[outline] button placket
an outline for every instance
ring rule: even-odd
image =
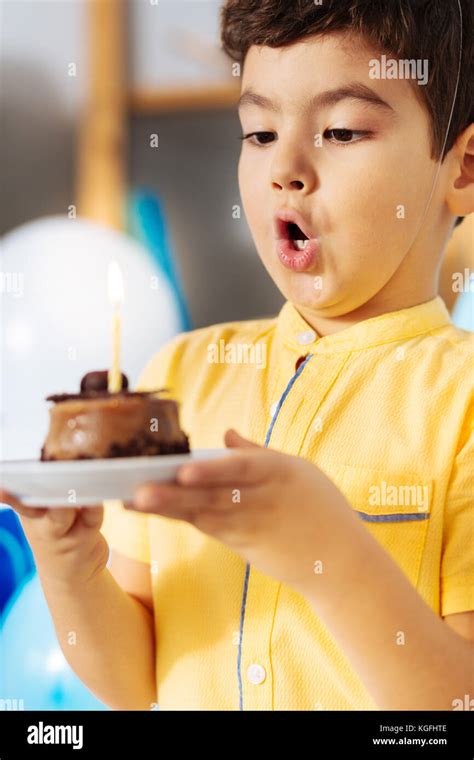
[[[283,451],[287,450],[294,455],[298,455],[304,448],[307,441],[308,430],[323,401],[326,397],[339,373],[346,359],[345,355],[322,354],[314,353],[302,370],[282,405],[273,426],[269,447]],[[299,441],[292,441],[293,437],[297,434],[296,430],[301,432]]]
[[[261,709],[273,709],[273,679],[270,656],[272,627],[278,600],[281,583],[262,574],[251,567],[246,600],[246,610],[242,641],[242,660],[241,665],[242,687],[242,702],[244,710]],[[295,432],[294,421],[297,415],[299,421],[304,418],[297,426],[302,431],[301,444],[305,441],[307,428],[314,414],[314,409],[319,406],[338,373],[343,360],[339,358],[335,361],[333,357],[325,357],[328,370],[321,373],[309,372],[311,362],[315,362],[319,357],[313,356],[294,382],[280,408],[270,439],[269,446],[284,449],[289,437]],[[281,397],[275,403],[279,403],[291,379],[291,375],[282,390]],[[301,447],[298,444],[298,450],[291,453],[298,454]]]
[[[246,605],[246,611],[242,642],[242,661],[241,665],[243,710],[273,710],[273,679],[271,665],[271,636],[274,617],[281,585],[279,581],[264,575],[255,568],[251,568],[250,572]]]

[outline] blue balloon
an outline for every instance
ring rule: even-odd
[[[109,709],[90,692],[69,666],[58,643],[52,621],[38,576],[36,573],[23,584],[6,608],[6,612],[0,620],[1,656],[0,669],[0,703],[14,705],[13,709],[36,710],[104,710]]]
[[[459,296],[454,306],[452,314],[452,322],[458,327],[468,331],[474,332],[474,275],[471,275],[469,281],[469,288],[463,291]]]
[[[179,272],[179,268],[172,249],[162,201],[152,190],[143,187],[132,190],[129,200],[129,219],[130,233],[149,251],[157,266],[167,280],[175,297],[181,320],[180,331],[189,331],[192,327],[190,315]]]

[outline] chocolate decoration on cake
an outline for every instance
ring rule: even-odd
[[[86,374],[81,380],[80,389],[81,393],[88,391],[108,391],[108,370],[103,370],[101,371],[93,371]],[[129,385],[127,376],[123,373],[121,373],[122,385],[122,390],[128,390]]]
[[[51,401],[57,404],[65,401],[72,400],[109,398],[138,397],[143,397],[161,393],[168,393],[170,389],[164,388],[160,388],[147,391],[122,391],[112,394],[107,391],[86,391],[81,393],[73,394],[64,393],[51,395],[45,398],[47,401]]]
[[[146,391],[128,391],[129,383],[127,376],[121,372],[122,382],[122,390],[116,393],[111,394],[108,390],[108,371],[106,370],[87,372],[81,380],[79,393],[58,393],[47,396],[45,400],[59,403],[70,400],[107,398],[112,396],[116,397],[131,396],[145,396],[160,393],[169,393],[169,389],[165,388],[154,389]]]

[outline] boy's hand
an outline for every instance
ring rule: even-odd
[[[133,504],[126,507],[187,521],[202,531],[225,543],[262,572],[302,590],[314,585],[315,563],[333,561],[339,533],[343,527],[351,528],[350,520],[358,524],[357,518],[344,496],[324,473],[309,461],[259,446],[245,439],[232,429],[225,434],[225,444],[234,451],[229,455],[215,460],[185,465],[179,469],[176,484],[145,483],[136,491]]]
[[[27,539],[32,549],[41,579],[55,584],[74,585],[86,583],[105,567],[108,559],[108,545],[100,530],[103,518],[103,506],[79,508],[62,507],[58,508],[40,508],[26,507],[14,495],[0,489],[0,501],[9,505],[18,513]]]

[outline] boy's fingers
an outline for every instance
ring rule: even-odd
[[[232,450],[231,455],[227,455],[218,459],[183,465],[178,469],[177,480],[181,485],[217,485],[258,484],[275,474],[275,464],[274,453],[258,447],[253,448]]]
[[[22,517],[33,518],[37,518],[43,516],[49,512],[48,517],[54,524],[62,529],[72,527],[76,519],[78,511],[78,507],[60,507],[56,508],[40,507],[28,507],[22,504],[20,500],[12,494],[4,490],[0,489],[0,502],[8,505]],[[87,527],[93,527],[101,525],[103,518],[103,505],[96,505],[98,506],[84,508],[80,510],[82,523]]]
[[[21,516],[29,518],[38,518],[44,515],[49,509],[45,507],[27,507],[17,502],[17,505],[11,505],[14,510]]]
[[[87,527],[91,528],[101,526],[103,519],[103,505],[98,505],[93,507],[85,507],[81,509],[81,520],[83,524]]]
[[[158,484],[152,482],[143,484],[136,490],[132,507],[142,512],[149,512],[180,519],[189,519],[195,513],[204,510],[215,511],[235,507],[232,498],[232,490],[228,488],[215,489],[197,488],[183,488],[179,486],[170,484]],[[127,503],[125,507],[129,508]]]
[[[226,432],[224,436],[224,441],[227,447],[232,448],[247,448],[258,449],[263,447],[249,440],[242,436],[234,429],[230,427]]]
[[[52,522],[63,523],[64,521],[68,521],[71,517],[71,515],[75,513],[76,509],[75,507],[55,507],[50,509],[50,518]]]
[[[3,503],[9,506],[21,516],[29,518],[36,518],[42,516],[47,510],[47,508],[33,508],[24,506],[19,499],[9,492],[0,489],[0,503]]]
[[[180,488],[172,485],[158,484],[151,482],[143,483],[135,492],[131,508],[141,512],[148,512],[177,518],[178,519],[185,519],[193,509],[198,509],[202,502],[202,494],[200,493],[196,499],[195,489],[186,489],[186,498],[183,494],[179,494]],[[129,508],[129,504],[127,502],[124,507]]]
[[[80,510],[76,507],[55,507],[50,509],[49,510],[48,518],[52,524],[60,530],[60,534],[63,535],[71,529],[77,518]]]
[[[0,488],[0,503],[3,503],[14,508],[18,506],[22,506],[18,498],[11,493],[5,490]]]

